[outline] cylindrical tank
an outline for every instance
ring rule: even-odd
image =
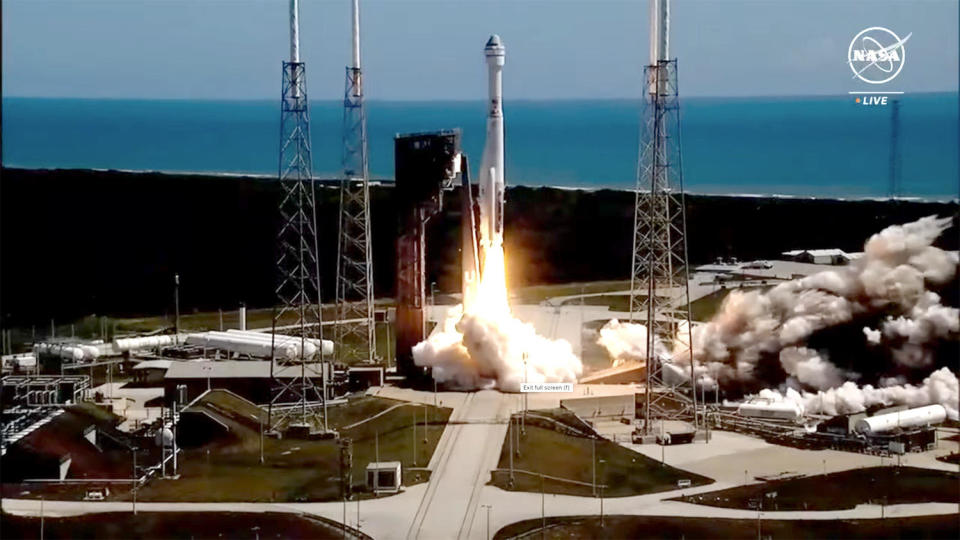
[[[938,424],[946,420],[946,410],[941,404],[936,404],[859,419],[855,425],[855,431],[866,435],[873,435],[888,432],[898,428],[907,428]]]
[[[195,334],[187,337],[187,344],[239,353],[257,357],[266,358],[271,356],[271,350],[274,349],[275,357],[283,359],[294,359],[299,358],[300,344],[290,339],[278,339],[274,346],[270,341],[251,339],[244,336],[235,336],[224,333],[214,332],[210,332],[202,334]],[[316,349],[310,342],[304,348],[305,355],[309,357],[316,353]]]
[[[246,318],[246,307],[244,304],[240,304],[239,309],[239,330],[246,331],[246,325],[247,327]]]
[[[251,338],[257,340],[270,342],[272,338],[272,334],[264,332],[244,331],[230,329],[225,332],[231,335],[243,335]],[[313,338],[307,338],[307,342],[313,344],[315,348],[320,348],[324,356],[333,354],[334,343],[330,340],[321,340]],[[278,341],[291,340],[299,345],[300,339],[299,337],[277,334]]]
[[[756,418],[765,418],[794,421],[798,420],[804,415],[801,406],[797,403],[785,401],[775,402],[760,402],[750,402],[744,403],[739,406],[737,411],[739,415]]]
[[[154,336],[148,336],[129,338],[118,338],[113,341],[114,348],[119,352],[124,352],[132,350],[160,347],[170,345],[174,343],[174,336],[170,335],[158,335]]]

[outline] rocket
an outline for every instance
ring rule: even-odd
[[[505,50],[498,35],[493,34],[489,39],[485,48],[485,54],[488,71],[488,83],[489,97],[486,130],[486,141],[479,170],[480,243],[483,248],[502,244],[504,192],[504,138],[502,96],[502,70],[505,59]]]
[[[479,171],[479,196],[475,205],[472,196],[472,186],[468,177],[468,169],[465,155],[462,164],[462,284],[465,310],[469,310],[474,301],[481,278],[482,256],[488,248],[502,245],[503,233],[504,175],[504,142],[502,96],[502,69],[505,57],[505,50],[498,35],[492,35],[485,45],[485,55],[488,72],[488,88],[489,96],[486,129],[486,140]]]

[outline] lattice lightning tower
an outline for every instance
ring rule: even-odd
[[[352,67],[346,67],[343,121],[343,177],[341,181],[337,279],[336,284],[337,319],[335,335],[338,362],[351,363],[373,363],[376,355],[376,335],[375,331],[372,257],[370,228],[367,139],[359,42],[359,11],[358,0],[352,0]]]
[[[646,388],[644,402],[644,433],[649,434],[655,419],[690,419],[696,424],[696,397],[691,384],[693,376],[686,239],[685,205],[682,179],[679,108],[677,86],[677,61],[668,59],[669,0],[651,0],[651,64],[644,68],[646,86],[641,133],[635,212],[630,304],[631,320],[637,319],[647,325]],[[689,378],[684,374],[689,365]]]
[[[312,381],[322,373],[322,347],[316,347],[317,353],[311,357],[305,357],[307,339],[322,339],[319,261],[318,256],[315,194],[313,181],[309,109],[304,63],[299,60],[299,1],[290,0],[291,61],[283,62],[279,164],[281,195],[279,210],[281,222],[277,238],[278,253],[277,258],[278,284],[275,290],[279,306],[273,318],[274,335],[279,327],[291,329],[288,333],[300,338],[300,356],[291,364],[281,367],[272,358],[271,373],[274,377],[277,370],[293,371],[293,377],[274,379],[274,393],[270,405],[270,426],[274,429],[298,425],[302,428],[326,427],[326,415],[319,416],[318,405],[323,404],[325,410],[325,394]]]

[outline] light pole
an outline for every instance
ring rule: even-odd
[[[545,530],[546,526],[545,519],[545,495],[544,476],[541,472],[540,476],[541,498],[541,538],[545,538]]]
[[[601,459],[598,461],[601,465],[601,474],[600,497],[600,512],[601,528],[605,527],[604,522],[603,494],[605,486],[603,473],[604,469],[603,464],[605,464],[605,460]]]
[[[263,419],[261,414],[259,417],[260,436],[259,438],[260,448],[259,463],[262,465],[264,462],[264,432]]]
[[[597,496],[596,473],[597,466],[596,457],[596,439],[594,436],[592,439],[592,486],[593,496],[596,497]]]
[[[179,275],[175,273],[174,276],[174,289],[175,311],[175,320],[174,324],[175,338],[175,342],[178,346],[179,342],[179,331],[180,327],[179,312],[179,286],[180,284]]]
[[[490,505],[482,505],[480,506],[486,509],[486,537],[488,540],[491,538],[490,533],[490,513],[492,506]]]
[[[758,498],[758,505],[757,524],[758,540],[762,540],[761,516],[762,510],[763,495],[761,494]]]
[[[525,434],[525,418],[528,407],[527,393],[523,391],[523,411],[521,427],[521,434]],[[522,357],[524,366],[524,383],[528,383],[527,362],[528,357],[528,353],[524,352]]]
[[[413,426],[412,424],[413,432],[413,465],[417,467],[417,453],[416,444],[417,440],[416,433],[416,408],[413,408]]]
[[[137,477],[136,452],[140,449],[135,446],[131,448],[133,459],[132,483],[133,481],[132,492],[132,512],[135,516],[137,513],[136,508],[137,486]]]
[[[514,483],[514,460],[513,437],[513,420],[511,415],[508,420],[508,437],[510,444],[509,452],[510,458],[509,463],[510,469],[510,473],[509,482],[511,489]]]

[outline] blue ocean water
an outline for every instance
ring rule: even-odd
[[[724,194],[746,193],[838,197],[887,196],[891,107],[856,105],[852,96],[808,98],[686,98],[681,103],[684,181],[689,192]],[[2,102],[2,161],[5,166],[36,168],[82,168],[272,174],[276,173],[280,107],[273,101],[194,101],[4,98]],[[639,101],[579,101],[507,102],[506,109],[507,184],[628,188],[635,184],[640,108]],[[902,95],[900,139],[903,195],[934,198],[958,197],[958,97],[957,93]],[[484,140],[484,104],[480,102],[372,102],[367,103],[371,175],[375,178],[393,177],[393,136],[400,133],[461,127],[465,148],[476,168]],[[342,108],[339,102],[321,101],[311,103],[315,175],[334,178],[340,168]]]

